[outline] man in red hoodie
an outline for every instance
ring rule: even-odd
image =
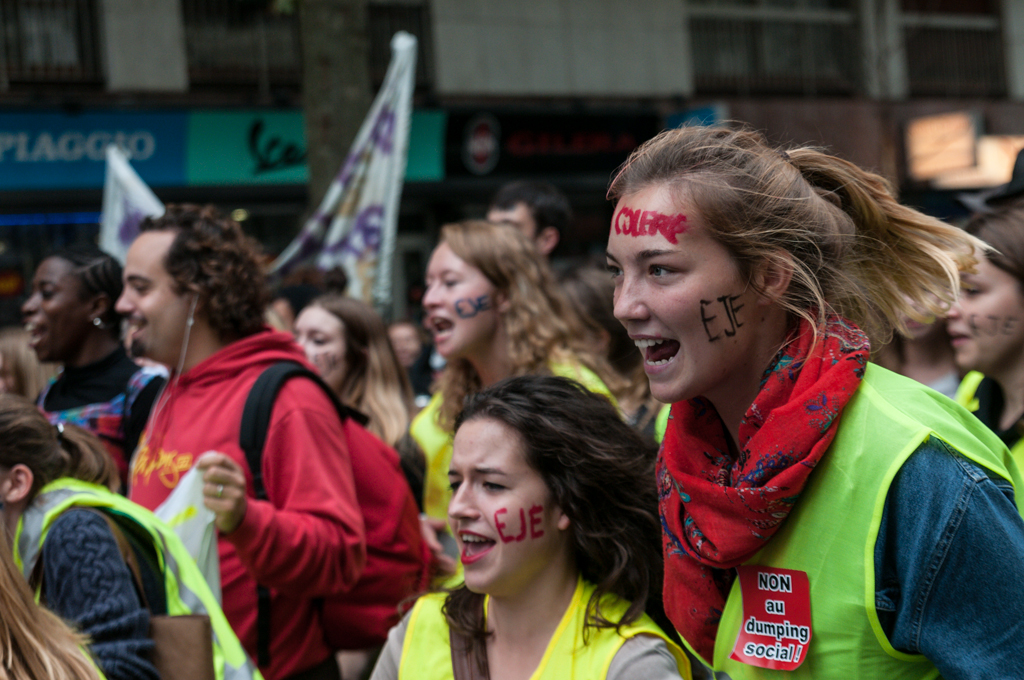
[[[265,327],[262,314],[267,298],[256,249],[237,224],[210,207],[169,205],[163,217],[146,219],[127,256],[124,291],[115,308],[129,319],[132,353],[168,365],[172,371],[164,392],[155,405],[130,469],[130,499],[148,508],[157,508],[194,464],[203,471],[205,503],[216,514],[224,612],[252,659],[257,659],[257,584],[271,590],[269,659],[259,665],[267,680],[339,678],[337,664],[324,639],[315,599],[345,592],[358,580],[365,561],[365,534],[341,421],[329,398],[310,380],[288,380],[275,401],[262,458],[263,477],[269,500],[256,500],[245,456],[238,443],[243,404],[256,379],[268,366],[284,360],[309,365],[291,336]]]

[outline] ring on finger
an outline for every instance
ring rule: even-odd
[[[217,490],[216,494],[219,499],[223,496],[224,486],[223,484],[219,484],[217,488]]]

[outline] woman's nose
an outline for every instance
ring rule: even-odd
[[[455,490],[449,503],[448,513],[450,518],[456,519],[471,518],[478,516],[479,514],[475,504],[472,500],[472,495],[466,485],[462,484]]]
[[[647,317],[648,311],[637,285],[623,277],[623,281],[616,290],[613,299],[613,314],[619,321],[624,322],[632,320],[641,320]]]
[[[432,285],[428,285],[422,299],[423,308],[429,308],[438,306],[439,302],[439,297],[436,286]]]
[[[34,313],[38,307],[38,293],[33,293],[23,304],[20,310],[23,315],[28,315]]]

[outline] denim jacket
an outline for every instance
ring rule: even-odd
[[[1004,479],[990,477],[985,470],[959,455],[935,437],[919,447],[898,472],[888,493],[875,550],[876,604],[882,626],[893,647],[901,651],[925,655],[938,669],[946,680],[974,678],[1024,678],[1024,521],[1016,510],[1013,487]]]
[[[1007,480],[990,478],[987,472],[934,437],[920,445],[895,476],[887,496],[874,552],[876,606],[882,627],[892,646],[901,652],[925,655],[938,669],[945,680],[1024,678],[1024,523],[1014,504],[1014,490]],[[728,680],[726,672],[713,673],[696,661],[692,677]]]

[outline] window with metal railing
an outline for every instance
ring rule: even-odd
[[[1007,89],[1001,20],[998,5],[990,0],[903,0],[901,20],[904,34],[909,89],[912,96],[958,97],[963,96],[1006,96]]]
[[[182,4],[190,82],[194,85],[257,85],[266,90],[275,85],[298,85],[301,75],[301,56],[297,15],[272,12],[266,0],[182,0]]]
[[[102,64],[99,49],[95,1],[91,0],[0,0],[0,90],[5,90],[15,83],[70,83],[97,84],[103,81]]]
[[[690,0],[687,4],[696,91],[706,93],[768,94],[853,94],[859,90],[861,78],[859,31],[853,0]]]
[[[266,0],[182,0],[187,46],[190,80],[194,85],[231,84],[235,85],[256,84],[265,90],[277,85],[299,85],[301,78],[301,38],[298,13],[275,13]],[[424,4],[405,1],[400,3],[371,2],[367,5],[371,79],[376,87],[382,82],[390,59],[390,39],[397,30],[405,30],[419,37],[417,88],[429,87],[432,82],[432,60],[428,7]]]

